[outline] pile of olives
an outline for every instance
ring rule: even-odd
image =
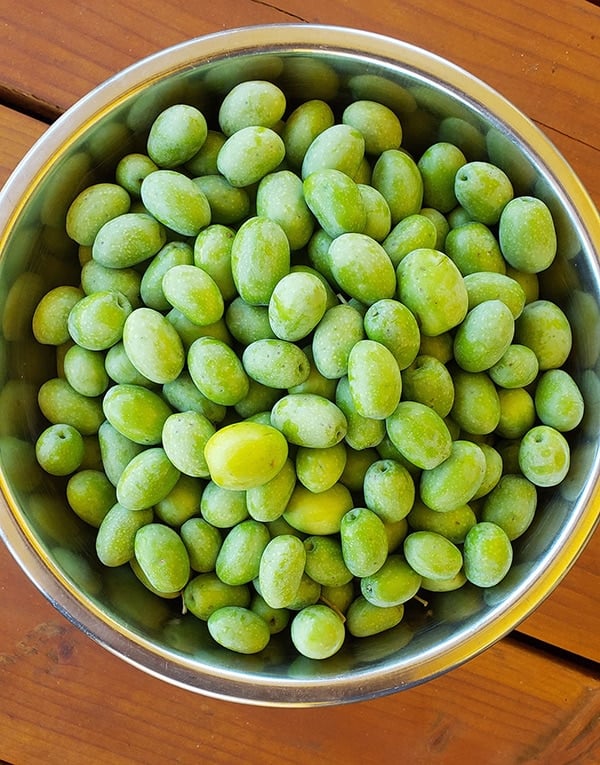
[[[320,660],[338,652],[348,634],[361,638],[390,628],[402,621],[405,604],[420,593],[451,591],[469,583],[486,589],[500,583],[511,567],[514,541],[529,528],[537,508],[538,488],[558,486],[570,468],[569,434],[583,418],[583,398],[565,365],[572,348],[571,327],[560,306],[540,296],[537,275],[553,263],[558,243],[551,212],[539,197],[517,196],[505,171],[488,161],[469,161],[457,145],[440,140],[415,157],[402,148],[403,128],[398,115],[384,104],[362,97],[339,111],[318,98],[290,107],[278,85],[257,79],[234,86],[222,100],[214,126],[195,105],[179,103],[162,110],[149,130],[145,152],[122,156],[113,179],[86,187],[67,209],[66,232],[79,245],[80,285],[54,287],[41,298],[32,320],[37,342],[56,347],[57,372],[39,388],[39,407],[48,425],[36,439],[37,461],[49,474],[66,477],[66,498],[74,513],[95,529],[97,558],[106,567],[128,567],[158,597],[180,599],[183,609],[205,622],[216,643],[243,654],[262,651],[274,633],[287,629],[299,654]]]

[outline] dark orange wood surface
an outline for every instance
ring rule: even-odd
[[[14,765],[57,764],[268,763],[448,763],[563,765],[600,763],[600,533],[596,533],[575,565],[551,596],[511,635],[459,669],[417,688],[363,703],[322,709],[262,709],[211,699],[176,688],[143,674],[108,653],[71,625],[39,594],[0,543],[0,760]],[[585,0],[546,0],[538,4],[507,0],[484,4],[469,0],[418,2],[338,0],[280,0],[270,3],[236,0],[197,4],[179,0],[65,1],[26,0],[22,3],[0,0],[0,186],[48,123],[98,83],[139,58],[193,36],[247,24],[298,21],[343,24],[389,34],[439,53],[484,79],[523,110],[548,134],[578,173],[596,204],[600,206],[600,8]]]
[[[600,698],[598,677],[592,668],[507,639],[455,671],[414,689],[383,698],[342,706],[313,709],[278,709],[254,707],[197,696],[147,676],[99,648],[55,611],[35,589],[20,582],[23,576],[4,549],[0,547],[0,583],[2,630],[0,657],[0,755],[13,765],[36,763],[139,765],[170,763],[225,765],[236,763],[276,764],[318,762],[324,765],[408,762],[412,764],[481,762],[487,765],[595,763],[600,756]]]

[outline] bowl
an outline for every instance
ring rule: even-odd
[[[2,314],[0,414],[1,485],[5,501],[0,509],[1,537],[28,577],[65,617],[110,652],[151,675],[197,693],[252,704],[287,706],[340,704],[408,689],[461,665],[506,635],[552,592],[569,570],[593,532],[599,514],[600,334],[589,329],[600,324],[599,214],[572,169],[547,138],[520,111],[475,77],[432,53],[391,38],[357,30],[328,26],[292,24],[241,28],[190,40],[144,59],[105,82],[69,109],[28,152],[4,187],[0,197],[0,310]],[[318,97],[338,105],[363,97],[380,100],[399,114],[404,130],[403,146],[416,156],[435,140],[455,140],[469,159],[489,159],[508,173],[516,192],[543,198],[553,214],[559,243],[557,260],[540,276],[541,292],[562,307],[571,322],[574,341],[568,367],[585,398],[585,417],[570,437],[571,470],[559,487],[542,491],[534,523],[514,544],[514,563],[508,575],[498,585],[485,589],[468,584],[456,591],[428,595],[408,603],[402,623],[376,636],[348,640],[338,654],[320,661],[297,655],[286,636],[275,637],[258,655],[242,655],[223,649],[211,640],[203,623],[181,610],[181,601],[159,598],[142,586],[126,565],[110,570],[97,564],[93,529],[78,519],[66,504],[64,481],[41,473],[35,461],[34,443],[42,423],[36,397],[40,385],[55,374],[55,350],[35,344],[30,324],[37,300],[52,286],[77,283],[79,268],[76,246],[65,235],[65,217],[69,204],[83,187],[113,176],[116,163],[125,152],[143,148],[150,124],[165,107],[179,102],[199,104],[210,122],[215,120],[214,104],[234,85],[248,79],[268,79],[282,86],[290,102]]]

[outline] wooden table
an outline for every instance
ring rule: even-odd
[[[0,759],[12,765],[49,764],[148,765],[172,763],[392,763],[460,763],[560,765],[600,763],[600,537],[597,533],[559,587],[516,631],[463,667],[415,689],[367,702],[316,709],[279,709],[250,707],[191,694],[137,671],[96,645],[61,616],[31,584],[0,544]],[[55,0],[0,0],[0,185],[46,126],[79,97],[121,68],[164,47],[209,32],[256,23],[300,21],[339,24],[390,34],[442,55],[480,76],[520,107],[547,133],[575,168],[596,203],[600,204],[600,7],[587,0],[545,0],[539,4],[505,0],[483,3],[472,0],[371,0],[281,0],[271,3],[243,0],[197,3],[180,0]]]

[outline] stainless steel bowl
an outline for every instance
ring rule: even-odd
[[[0,509],[1,536],[26,574],[62,614],[108,650],[152,675],[199,693],[250,703],[282,706],[332,704],[364,699],[409,688],[460,665],[508,633],[552,591],[571,567],[594,529],[599,514],[600,334],[600,217],[572,169],[544,135],[503,97],[463,70],[433,54],[393,39],[346,28],[294,24],[237,29],[192,40],[151,56],[116,75],[78,102],[44,134],[16,169],[0,194],[0,312],[3,318],[0,351],[0,479],[5,500]],[[122,571],[100,570],[94,556],[93,535],[66,508],[63,485],[38,473],[32,443],[40,417],[36,403],[36,387],[53,374],[53,355],[34,345],[29,327],[36,300],[52,286],[77,280],[77,254],[63,232],[66,207],[82,187],[110,175],[120,155],[144,144],[144,133],[155,116],[167,105],[182,101],[197,103],[211,116],[215,98],[241,80],[265,77],[282,85],[291,101],[318,97],[341,103],[360,97],[376,97],[396,109],[404,123],[404,146],[416,153],[437,139],[457,140],[469,159],[489,158],[507,171],[519,193],[535,193],[549,204],[558,227],[560,256],[542,278],[544,292],[564,308],[574,328],[574,349],[569,365],[586,398],[586,418],[572,439],[572,470],[559,489],[545,493],[533,527],[515,545],[515,564],[504,582],[486,591],[471,587],[433,597],[427,608],[416,602],[401,625],[376,637],[350,641],[336,657],[320,662],[297,658],[284,638],[257,656],[236,656],[211,644],[200,621],[171,612],[169,603],[147,594],[132,609],[127,595],[136,582]]]

